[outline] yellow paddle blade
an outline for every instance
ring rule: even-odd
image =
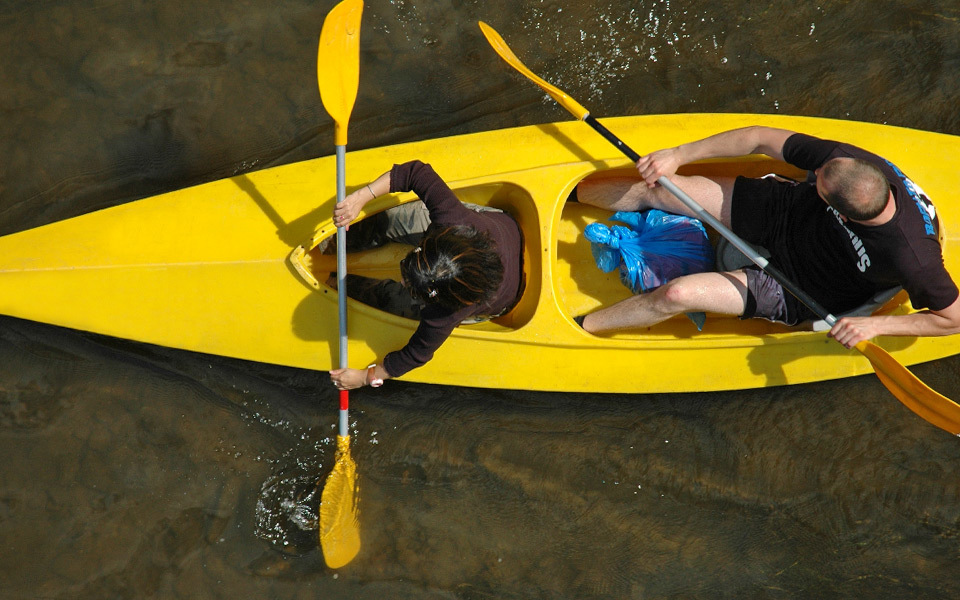
[[[330,568],[339,568],[350,562],[360,550],[360,540],[358,516],[358,499],[356,465],[350,455],[349,436],[338,436],[334,467],[327,479],[321,496],[319,537],[325,561]]]
[[[327,14],[321,30],[317,64],[319,88],[323,105],[335,122],[335,144],[343,146],[347,144],[347,130],[349,118],[356,98],[359,81],[359,44],[360,24],[363,6],[363,0],[343,0]]]
[[[904,405],[930,423],[955,435],[960,435],[960,405],[931,389],[883,349],[867,340],[857,344],[856,348],[871,362],[879,379]]]
[[[498,32],[480,20],[479,25],[488,42],[499,55],[510,65],[540,87],[566,109],[579,119],[582,120],[589,115],[589,111],[560,89],[547,82],[535,74],[521,62],[508,46]]]

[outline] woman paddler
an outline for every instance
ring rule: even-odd
[[[523,288],[522,254],[523,242],[520,227],[512,217],[500,210],[461,203],[451,190],[429,165],[419,161],[398,164],[369,184],[348,195],[334,210],[335,226],[349,226],[368,202],[385,193],[413,191],[421,200],[400,205],[363,220],[354,226],[347,237],[348,252],[378,246],[390,241],[410,244],[415,246],[400,263],[401,282],[346,275],[347,296],[397,315],[419,320],[419,325],[405,346],[384,356],[378,363],[362,369],[346,368],[329,371],[332,381],[339,389],[353,389],[367,385],[378,387],[388,378],[400,376],[428,362],[456,326],[464,322],[478,322],[505,314],[518,302]]]

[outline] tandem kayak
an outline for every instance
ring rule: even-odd
[[[326,284],[337,261],[316,248],[336,232],[331,217],[336,198],[334,156],[244,174],[126,204],[0,238],[0,314],[152,344],[267,363],[321,370],[336,368],[338,347],[337,291]],[[594,392],[676,392],[757,388],[841,378],[873,372],[870,362],[809,327],[789,328],[768,322],[708,314],[702,332],[684,315],[645,329],[603,336],[588,335],[572,318],[629,296],[616,273],[604,274],[596,267],[582,229],[589,223],[608,219],[610,213],[566,200],[581,179],[630,173],[633,167],[607,141],[581,122],[564,122],[477,133],[352,152],[346,156],[347,191],[361,187],[397,163],[418,159],[431,164],[463,201],[505,209],[519,221],[525,237],[525,292],[510,313],[489,322],[459,326],[430,362],[400,378],[407,381],[475,387]],[[953,163],[960,154],[960,137],[875,124],[781,115],[683,114],[609,118],[603,123],[641,154],[755,123],[853,143],[891,160],[927,192],[939,208],[947,270],[960,277],[960,203],[953,197],[960,186],[960,174]],[[380,311],[351,299],[348,303],[349,356],[353,367],[362,367],[403,346],[418,323]],[[906,366],[960,354],[960,336],[929,338],[883,337],[875,342]],[[801,179],[806,174],[768,157],[753,156],[691,164],[679,172],[757,176],[773,172]],[[375,277],[398,277],[398,261],[410,248],[392,245],[348,256],[348,272]],[[371,201],[362,217],[417,198],[411,194],[393,194]],[[902,291],[877,309],[883,314],[904,314],[914,310]]]

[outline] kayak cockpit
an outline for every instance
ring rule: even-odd
[[[524,236],[523,266],[525,286],[520,300],[508,313],[490,321],[469,325],[471,329],[496,331],[520,328],[533,317],[539,300],[542,263],[540,248],[540,229],[536,206],[530,194],[522,187],[507,181],[452,188],[461,202],[503,210],[510,214],[519,224]],[[297,247],[291,254],[290,261],[302,279],[316,290],[333,291],[335,287],[336,261],[336,229],[330,220],[321,226],[317,233],[309,242]],[[413,247],[403,244],[391,242],[379,247],[347,254],[347,273],[371,278],[400,280],[399,263]],[[368,218],[399,203],[418,201],[415,195],[407,193],[386,196],[377,200],[374,210],[361,216]],[[384,313],[382,317],[389,320],[396,319],[412,323],[409,319]]]
[[[598,268],[591,251],[590,243],[583,234],[585,227],[593,222],[607,222],[612,212],[577,202],[568,202],[564,205],[557,238],[555,286],[561,309],[570,315],[582,315],[629,298],[631,292],[621,281],[618,272],[604,273]],[[760,319],[742,320],[735,316],[708,313],[702,332],[683,314],[648,328],[601,335],[608,338],[642,340],[688,338],[695,336],[704,341],[711,340],[721,344],[724,339],[742,339],[747,336],[790,335],[822,335],[826,323],[816,322],[790,327]],[[720,160],[686,165],[679,172],[684,175],[735,176],[740,175],[759,177],[773,172],[800,181],[806,176],[805,172],[783,162],[757,157],[748,157],[742,160]],[[846,314],[852,315],[887,314],[911,310],[907,295],[898,288],[879,293],[866,304]],[[708,235],[716,250],[717,270],[737,269],[750,263],[749,259],[724,241],[717,233],[707,228]],[[633,168],[599,170],[583,180],[619,177],[638,178]],[[736,253],[738,262],[730,264],[730,250]]]

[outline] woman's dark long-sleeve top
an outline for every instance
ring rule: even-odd
[[[390,192],[414,191],[426,205],[432,223],[447,225],[468,225],[489,234],[503,266],[503,279],[496,292],[487,303],[470,305],[455,311],[429,304],[422,310],[418,328],[404,347],[385,356],[382,367],[393,377],[398,377],[428,362],[457,325],[465,319],[475,315],[496,314],[514,305],[522,289],[522,234],[516,221],[506,213],[491,211],[477,212],[464,206],[430,165],[417,161],[392,166]]]

